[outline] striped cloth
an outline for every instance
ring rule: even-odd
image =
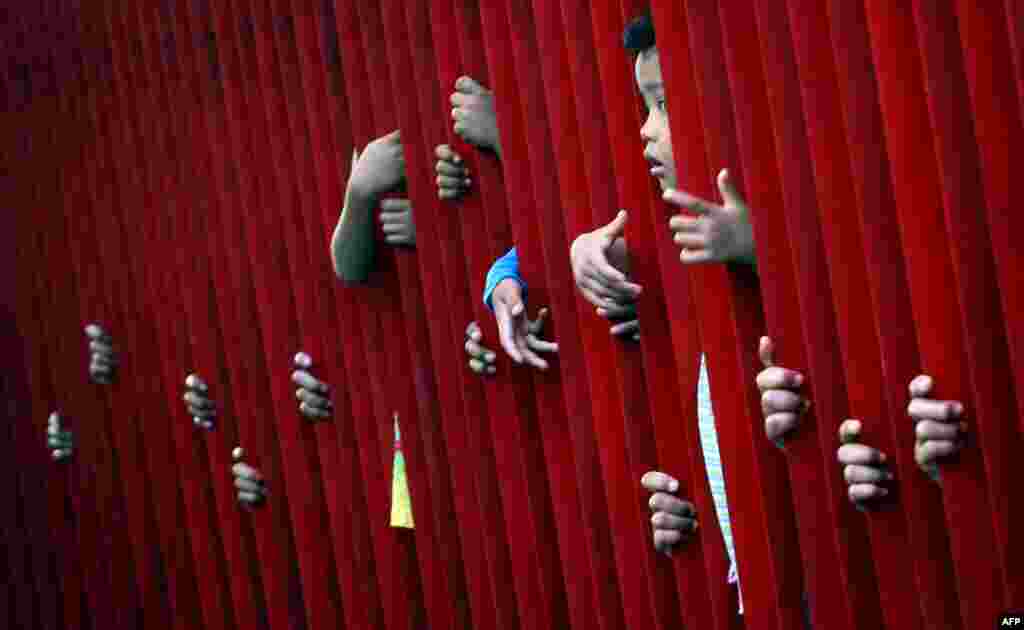
[[[718,520],[730,559],[730,567],[728,577],[729,583],[739,584],[730,519],[726,496],[726,491],[711,400],[708,375],[704,356],[702,355],[697,391],[698,401],[698,425],[705,462],[705,466]],[[742,597],[739,598],[739,613],[743,613]]]

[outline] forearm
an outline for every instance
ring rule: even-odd
[[[346,193],[344,206],[331,241],[331,257],[336,275],[346,284],[357,284],[365,282],[373,267],[375,251],[374,225],[372,211],[376,201],[375,197],[354,188],[350,185]]]

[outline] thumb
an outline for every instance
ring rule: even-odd
[[[718,175],[717,180],[717,184],[723,199],[723,205],[728,207],[745,206],[745,202],[736,188],[729,169],[722,169]]]
[[[455,82],[455,89],[461,92],[469,94],[478,94],[485,91],[484,87],[472,78],[468,76],[462,76]]]
[[[771,338],[763,335],[760,339],[759,348],[759,357],[762,363],[765,368],[773,367],[774,363],[774,347]]]
[[[626,210],[620,210],[614,219],[604,227],[605,234],[610,237],[614,238],[623,235],[625,226],[628,219],[628,214]]]

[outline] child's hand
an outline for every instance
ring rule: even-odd
[[[677,491],[679,487],[678,481],[664,473],[651,470],[642,477],[641,482],[644,488],[653,493],[648,503],[650,509],[653,513],[651,520],[652,525],[654,546],[657,551],[669,556],[675,545],[686,542],[691,534],[698,529],[695,510],[692,504],[682,500],[671,494]]]
[[[674,241],[683,248],[679,259],[686,264],[728,262],[735,261],[750,262],[754,260],[754,238],[747,205],[736,190],[729,177],[728,171],[723,169],[719,174],[717,181],[725,205],[718,205],[701,199],[682,191],[670,189],[664,192],[663,197],[665,201],[689,210],[699,216],[689,217],[681,214],[672,217],[668,225],[674,234]]]
[[[474,321],[467,326],[466,333],[465,352],[470,357],[468,364],[471,370],[478,374],[484,374],[491,375],[495,373],[496,369],[494,363],[496,356],[494,352],[481,344],[482,338],[482,334],[478,322]]]
[[[380,202],[381,210],[379,217],[382,229],[385,235],[385,242],[391,245],[398,245],[415,246],[415,227],[412,208],[409,199],[385,199]]]
[[[47,437],[47,445],[51,452],[52,459],[55,461],[61,461],[65,460],[71,456],[74,446],[74,442],[73,435],[71,431],[62,430],[59,413],[53,411],[48,418]]]
[[[630,303],[641,293],[643,287],[628,281],[624,271],[611,263],[613,259],[620,267],[624,267],[624,260],[618,260],[613,251],[615,247],[623,248],[621,240],[617,246],[616,241],[622,237],[627,219],[627,213],[621,210],[612,222],[593,231],[577,236],[571,247],[570,254],[575,283],[586,300],[598,308],[605,308]]]
[[[454,132],[467,142],[475,146],[493,150],[500,155],[500,141],[494,103],[493,93],[468,76],[462,76],[455,82],[455,90],[449,99],[453,107],[451,114],[454,121]]]
[[[89,341],[90,362],[89,375],[92,381],[99,384],[110,384],[115,377],[119,361],[112,339],[103,329],[100,325],[94,323],[85,326],[85,333]]]
[[[527,318],[525,305],[522,300],[520,285],[514,278],[507,278],[497,284],[492,294],[492,302],[498,326],[500,342],[505,351],[515,362],[520,364],[524,362],[540,370],[545,370],[549,367],[548,362],[535,353],[558,353],[558,343],[540,340],[538,336],[543,328],[543,322],[547,315],[547,308],[541,309],[536,320],[531,322]]]
[[[939,463],[942,458],[953,455],[963,447],[963,438],[968,426],[962,419],[964,408],[960,401],[943,401],[927,398],[933,387],[932,377],[925,375],[919,375],[910,382],[909,389],[911,400],[906,411],[915,422],[916,443],[915,448],[915,458],[920,468],[936,482],[940,482]]]
[[[208,398],[208,386],[197,374],[189,374],[186,379],[186,392],[183,397],[189,413],[193,417],[195,425],[205,429],[211,429],[213,425],[213,419],[216,415],[216,405]]]
[[[398,130],[376,139],[370,142],[356,161],[349,179],[349,187],[364,196],[376,198],[399,187],[404,180],[405,165],[403,149],[400,138],[400,132]]]
[[[435,169],[438,175],[436,180],[438,188],[438,197],[443,200],[452,200],[460,198],[467,191],[471,184],[468,170],[463,163],[461,156],[454,152],[449,145],[443,144],[436,147],[435,154],[437,160]]]
[[[797,391],[803,382],[803,376],[798,372],[775,366],[773,358],[774,349],[770,337],[761,337],[759,348],[759,355],[765,369],[760,372],[756,379],[761,395],[762,412],[765,418],[765,428],[767,436],[780,448],[784,448],[784,438],[797,426],[800,416],[810,408],[810,402]]]
[[[262,502],[267,495],[264,479],[257,469],[242,462],[244,454],[241,448],[236,448],[232,454],[235,463],[232,468],[238,501],[243,505],[249,507],[255,506]]]
[[[872,501],[886,496],[889,491],[882,484],[893,480],[893,474],[885,465],[887,459],[884,453],[858,442],[862,426],[860,420],[848,419],[842,423],[839,429],[839,438],[841,445],[837,452],[837,458],[844,468],[844,478],[849,486],[848,493],[849,499],[861,510]]]
[[[301,352],[294,357],[294,364],[296,369],[292,374],[292,382],[299,387],[296,391],[296,397],[300,401],[299,412],[313,421],[330,417],[334,407],[329,397],[329,386],[316,378],[310,373],[313,363],[311,358],[308,354]]]

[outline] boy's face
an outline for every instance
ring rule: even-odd
[[[668,117],[657,49],[653,47],[641,52],[637,57],[635,67],[636,81],[649,114],[641,129],[641,135],[645,144],[644,156],[652,166],[651,173],[659,182],[662,189],[674,188],[678,185],[672,151]]]

